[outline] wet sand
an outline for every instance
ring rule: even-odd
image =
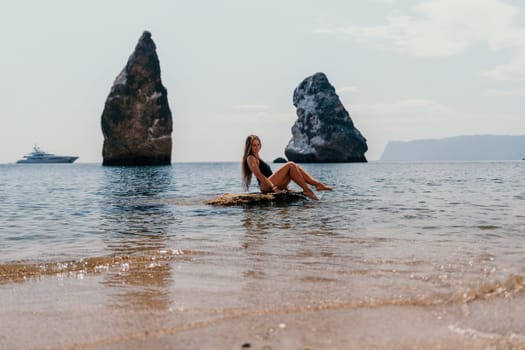
[[[103,271],[90,271],[71,268],[61,272],[52,271],[24,276],[17,282],[5,278],[5,270],[0,288],[0,349],[278,349],[493,349],[525,349],[525,294],[522,287],[485,294],[481,297],[442,303],[390,300],[362,302],[344,294],[347,286],[320,277],[287,282],[265,281],[265,275],[255,271],[242,273],[240,278],[233,268],[228,271],[214,270],[201,259],[168,256],[164,259],[132,259],[128,262],[120,260]]]

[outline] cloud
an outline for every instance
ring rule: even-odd
[[[269,114],[269,106],[262,104],[243,104],[233,107],[236,111],[235,114],[240,113],[236,117],[245,119],[246,117],[259,118],[267,118]]]
[[[430,99],[414,98],[407,98],[386,102],[367,104],[354,104],[351,109],[352,115],[361,115],[376,119],[391,122],[393,119],[399,123],[403,122],[416,123],[425,123],[430,120],[439,121],[448,121],[466,118],[466,116],[453,108]]]
[[[236,109],[249,110],[254,110],[258,111],[267,110],[268,108],[268,106],[263,104],[241,104],[243,105],[239,105],[235,106]]]
[[[425,0],[411,9],[408,13],[400,14],[392,14],[386,17],[386,24],[371,26],[349,26],[337,28],[320,28],[316,33],[333,34],[339,34],[343,33],[351,36],[361,43],[372,44],[381,48],[421,57],[445,57],[459,54],[473,45],[485,44],[493,50],[509,50],[511,55],[510,61],[484,73],[486,77],[503,80],[514,79],[525,79],[525,28],[517,25],[514,21],[520,13],[518,9],[500,0]]]
[[[520,97],[525,96],[525,89],[502,90],[499,89],[490,89],[486,92],[485,96],[498,97]]]
[[[290,107],[285,110],[275,110],[269,106],[264,104],[242,104],[236,106],[227,114],[221,116],[217,115],[216,119],[222,123],[226,120],[231,123],[238,123],[250,125],[279,125],[283,124],[291,126],[296,118],[295,113],[295,108]]]
[[[341,94],[339,95],[345,94],[349,94],[353,93],[358,92],[358,89],[356,87],[352,86],[344,86],[340,88],[337,88],[336,90],[337,94]]]
[[[523,49],[522,47],[519,55],[515,56],[507,63],[498,66],[491,70],[484,72],[483,76],[497,80],[525,80],[525,44]]]

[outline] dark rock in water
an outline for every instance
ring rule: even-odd
[[[206,204],[214,205],[229,206],[259,205],[264,204],[285,204],[299,201],[310,200],[301,192],[295,192],[289,191],[291,192],[265,193],[249,193],[239,194],[229,193],[221,195],[214,199],[206,201]]]
[[[168,103],[166,88],[162,85],[160,67],[155,44],[151,38],[151,33],[145,31],[139,40],[125,67],[116,78],[105,104],[101,119],[101,125],[104,137],[103,152],[103,165],[171,165],[172,136],[172,115]]]
[[[282,157],[280,157],[276,158],[273,162],[274,163],[286,163],[287,161],[286,159]]]
[[[292,138],[285,149],[286,157],[291,161],[302,163],[348,162],[367,162],[364,154],[368,149],[366,140],[354,125],[352,120],[340,100],[333,87],[323,73],[317,73],[303,80],[294,92],[293,101],[298,118],[292,128]]]

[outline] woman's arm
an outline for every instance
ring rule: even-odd
[[[261,183],[261,187],[265,188],[266,189],[274,191],[278,191],[279,190],[277,186],[272,183],[268,178],[263,175],[259,168],[259,161],[255,156],[251,155],[247,157],[247,162],[249,167],[251,171],[255,176]]]

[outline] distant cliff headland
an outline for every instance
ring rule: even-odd
[[[525,156],[525,135],[473,135],[469,136],[458,136],[439,139],[425,139],[409,141],[392,141],[388,143],[380,159],[383,161],[426,161],[449,160],[522,160]]]

